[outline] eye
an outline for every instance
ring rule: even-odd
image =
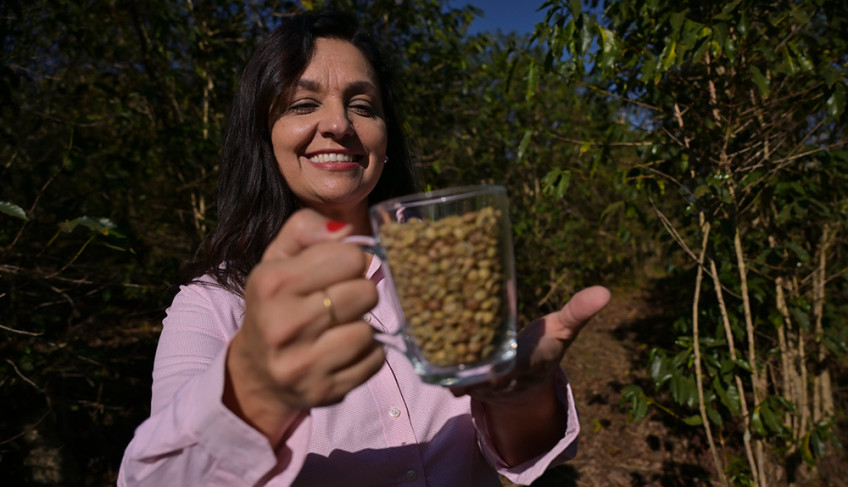
[[[298,114],[306,114],[314,112],[318,105],[316,102],[309,100],[302,100],[294,102],[290,105],[286,111],[287,113]]]
[[[371,117],[375,116],[375,111],[370,103],[362,102],[356,102],[349,105],[349,109],[360,116]]]

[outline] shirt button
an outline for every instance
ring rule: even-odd
[[[391,407],[389,410],[389,415],[393,418],[397,418],[400,416],[401,412],[399,408],[395,407]]]
[[[372,319],[370,314],[366,314],[363,316],[364,320],[368,323],[371,323]]]
[[[417,477],[417,473],[415,470],[411,469],[406,472],[406,477],[409,482],[411,482],[415,481]]]

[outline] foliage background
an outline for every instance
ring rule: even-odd
[[[686,236],[697,239],[699,227],[679,190],[658,172],[673,176],[685,158],[674,144],[647,136],[663,124],[646,116],[634,100],[652,87],[624,86],[624,71],[638,72],[645,63],[604,35],[612,26],[580,15],[579,2],[538,2],[551,13],[532,38],[505,34],[467,35],[468,25],[479,12],[472,8],[452,8],[440,0],[228,1],[13,0],[0,3],[0,357],[0,476],[15,485],[113,485],[124,446],[148,412],[151,363],[161,319],[180,279],[179,270],[215,221],[214,184],[221,134],[239,71],[255,42],[288,12],[329,6],[354,10],[382,42],[397,68],[408,131],[414,135],[420,178],[430,188],[495,181],[508,187],[513,211],[522,320],[555,309],[577,289],[591,283],[645,288],[667,281],[667,300],[690,301],[696,267],[665,228],[656,207]],[[828,301],[846,303],[844,171],[834,170],[812,187],[804,173],[789,175],[806,183],[786,190],[800,213],[826,199],[836,238]],[[833,51],[834,86],[845,85],[845,44],[826,29],[812,34],[816,49]],[[844,308],[832,307],[833,352],[819,366],[844,369]],[[643,392],[632,396],[634,408],[663,403],[676,408],[674,398],[658,386],[655,401]],[[835,144],[845,138],[844,94],[832,103]],[[699,197],[721,199],[721,185],[707,183]],[[690,106],[710,109],[701,93],[688,92]],[[628,22],[627,2],[609,2],[621,9],[613,18]],[[844,27],[845,9],[831,12],[831,22]],[[846,157],[831,151],[835,167],[846,170]],[[677,62],[655,44],[669,71]],[[661,86],[654,93],[668,97],[675,92]],[[606,6],[595,4],[586,11],[598,15]]]

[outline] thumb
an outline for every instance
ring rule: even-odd
[[[611,298],[610,290],[602,286],[593,286],[580,291],[572,297],[560,311],[548,315],[544,318],[546,333],[562,342],[566,348],[572,343],[585,325],[598,313],[605,307]]]
[[[340,240],[350,235],[353,230],[352,225],[327,218],[312,209],[302,209],[291,215],[263,253],[262,261],[285,259],[295,256],[308,247],[319,242],[334,241]]]

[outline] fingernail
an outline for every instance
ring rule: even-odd
[[[338,231],[347,225],[346,223],[341,221],[332,220],[328,222],[327,221],[326,227],[329,232],[336,232]]]

